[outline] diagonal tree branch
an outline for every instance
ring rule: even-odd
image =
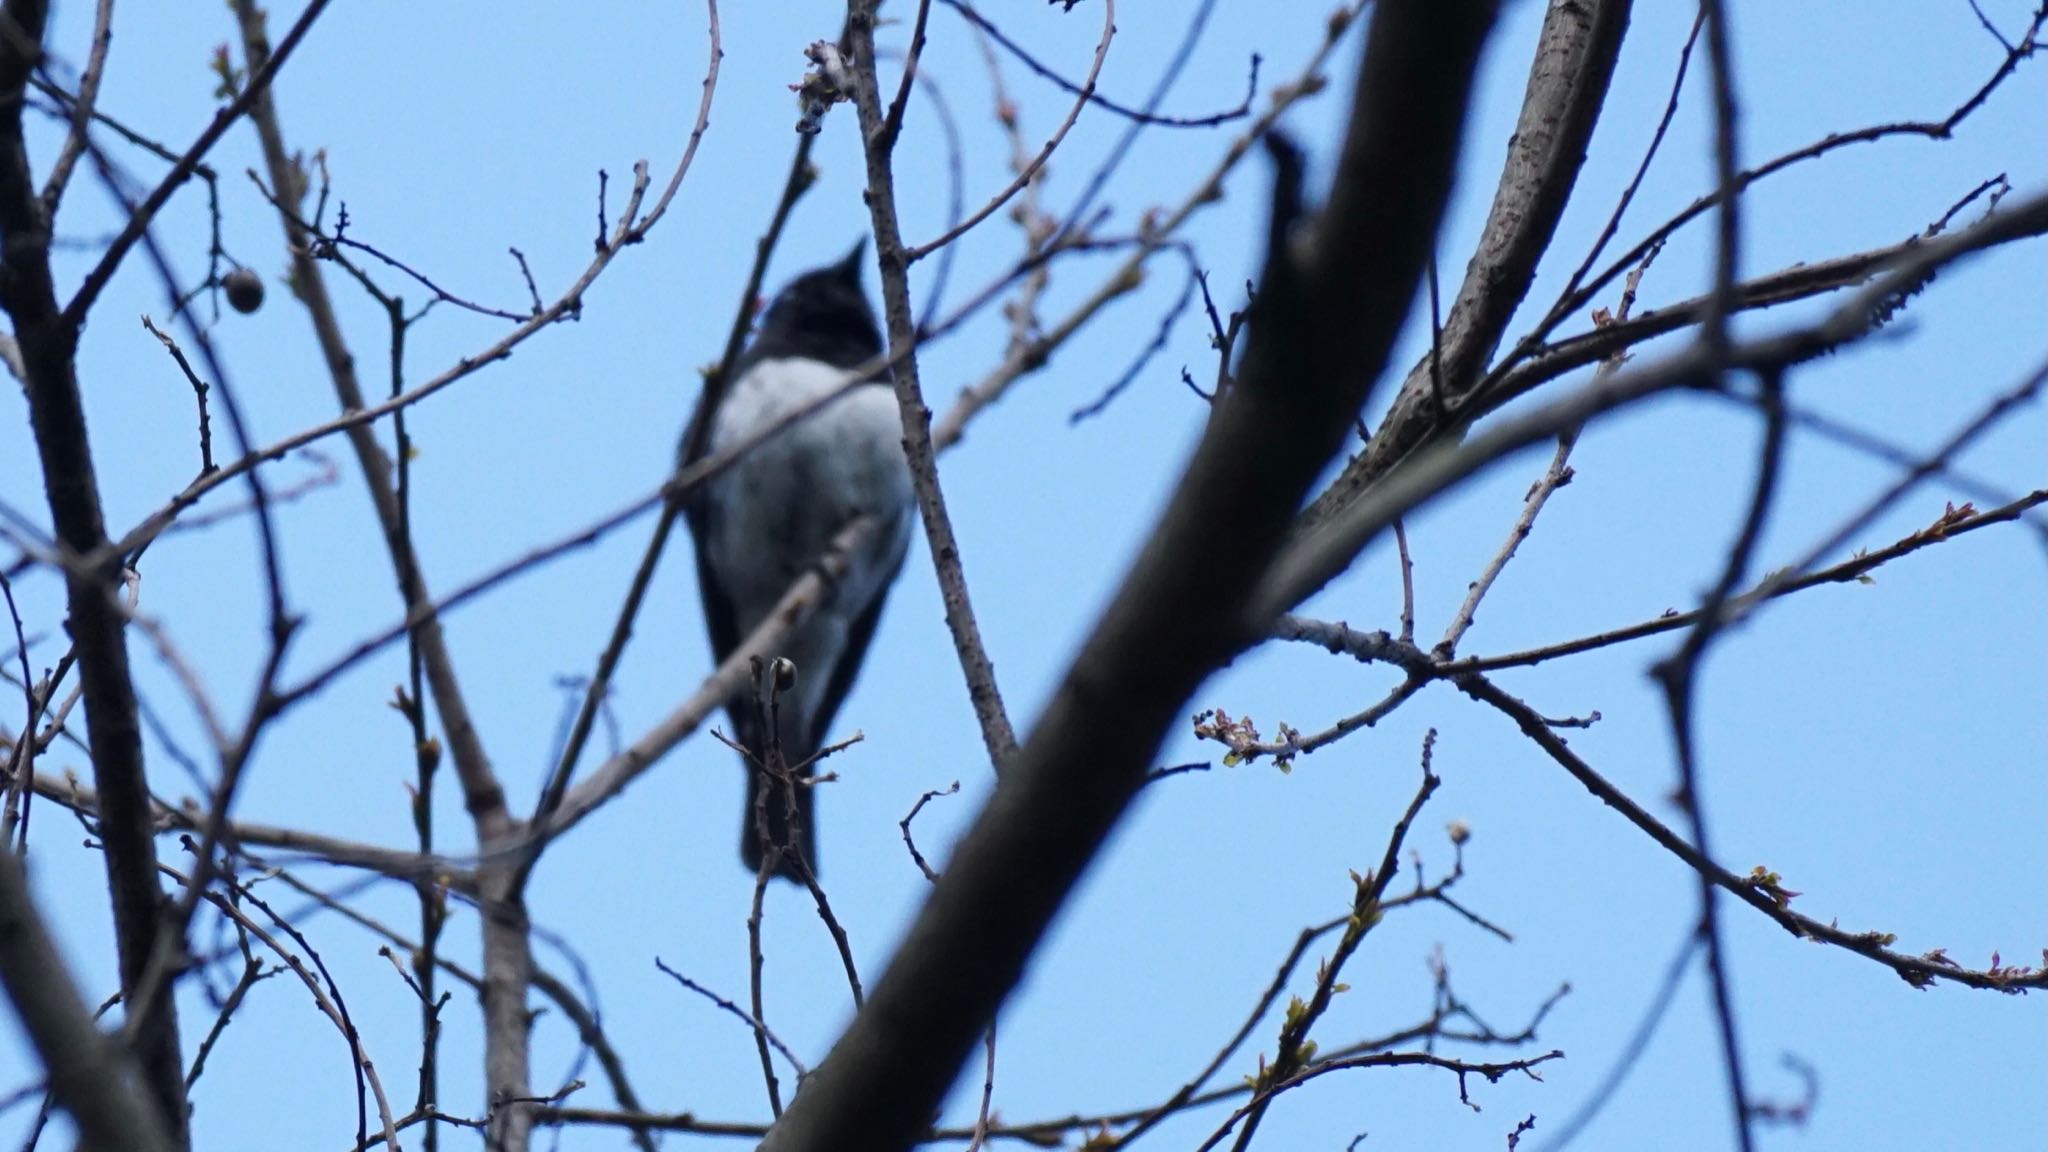
[[[1512,369],[1491,378],[1460,413],[1461,421],[1480,417],[1572,371],[1601,362],[1646,341],[1700,323],[1713,301],[1712,295],[1702,295],[1643,312],[1536,349]],[[1812,263],[1799,264],[1734,284],[1729,304],[1733,311],[1769,308],[1861,285],[1926,244],[1924,236],[1899,243]],[[2048,219],[2035,223],[2035,231],[2048,231]]]
[[[1508,156],[1478,245],[1444,327],[1440,355],[1427,355],[1409,371],[1388,415],[1364,453],[1350,461],[1338,478],[1302,513],[1300,531],[1305,534],[1325,522],[1400,459],[1438,432],[1439,418],[1479,378],[1531,284],[1576,183],[1594,127],[1598,121],[1631,13],[1631,0],[1550,0]]]
[[[66,187],[78,161],[88,149],[90,127],[93,121],[112,37],[111,28],[113,0],[98,0],[87,62],[80,76],[77,93],[69,109],[70,125],[64,143],[52,164],[40,195],[45,215],[54,221]]]
[[[32,901],[21,859],[0,849],[0,980],[16,1007],[22,1026],[46,1066],[51,1094],[71,1114],[81,1133],[83,1147],[141,1152],[170,1152],[178,1146],[169,1138],[156,1107],[125,1067],[128,1058],[98,1029]]]
[[[1129,577],[943,875],[869,1001],[762,1145],[771,1151],[906,1147],[921,1131],[1082,872],[1143,782],[1160,741],[1200,682],[1259,637],[1241,612],[1309,487],[1347,435],[1409,309],[1447,200],[1479,50],[1495,15],[1493,4],[1386,0],[1376,7],[1330,202],[1312,229],[1301,226],[1301,158],[1281,144],[1267,260],[1238,385],[1220,400],[1177,494]]]
[[[233,124],[267,98],[273,78],[328,5],[329,0],[310,0],[305,10],[261,62],[254,62],[239,94],[219,111],[172,168],[131,214],[121,232],[110,242],[96,265],[88,272],[75,295],[63,310],[66,320],[75,326],[83,324],[88,313],[126,255],[141,238],[170,197],[198,170],[204,157]],[[256,28],[262,34],[263,14],[258,11]]]
[[[2019,968],[1978,971],[1966,969],[1935,951],[1915,957],[1893,951],[1894,936],[1878,931],[1852,932],[1792,910],[1789,898],[1756,875],[1740,876],[1707,856],[1604,777],[1572,749],[1535,710],[1477,673],[1462,673],[1453,678],[1457,687],[1471,698],[1497,709],[1588,791],[1705,879],[1768,917],[1796,937],[1843,948],[1889,967],[1910,985],[1922,989],[1941,982],[2011,993],[2048,986],[2048,970]]]
[[[932,433],[932,413],[924,401],[915,349],[919,337],[909,296],[908,268],[914,254],[904,246],[896,209],[891,151],[897,136],[882,107],[875,64],[875,0],[853,0],[846,25],[856,80],[854,88],[867,165],[867,200],[875,232],[895,390],[902,413],[905,448],[942,595],[946,617],[992,767],[1000,773],[1016,753],[1016,739],[973,611],[958,544],[938,479]],[[1111,37],[1108,17],[1096,59],[1098,69]],[[975,216],[952,230],[948,237],[960,235],[979,220]],[[1011,190],[1021,188],[1036,168],[1021,173]],[[920,6],[918,26],[921,34],[925,6]]]
[[[1275,562],[1255,605],[1253,618],[1269,620],[1296,605],[1346,569],[1364,547],[1394,521],[1506,455],[1658,392],[1707,384],[1729,369],[1774,370],[1802,363],[1871,335],[1898,299],[1918,291],[1944,267],[1986,250],[2048,230],[2048,192],[1997,213],[1969,228],[1917,246],[1816,323],[1730,347],[1723,356],[1697,346],[1649,364],[1600,377],[1540,409],[1506,419],[1463,442],[1433,441],[1357,498],[1344,504],[1318,532],[1300,535]]]

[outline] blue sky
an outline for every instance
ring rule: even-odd
[[[1425,1017],[1439,945],[1460,996],[1508,1032],[1564,981],[1573,986],[1539,1036],[1569,1054],[1542,1082],[1473,1083],[1474,1113],[1447,1074],[1393,1069],[1332,1076],[1280,1102],[1262,1129],[1267,1146],[1496,1147],[1526,1113],[1552,1133],[1602,1078],[1696,914],[1692,876],[1561,773],[1503,720],[1438,685],[1381,724],[1276,773],[1269,764],[1180,775],[1148,791],[1082,886],[1004,1017],[995,1106],[1010,1121],[1158,1102],[1231,1033],[1303,925],[1337,916],[1415,786],[1421,734],[1435,726],[1441,789],[1410,840],[1434,876],[1449,865],[1448,819],[1471,826],[1461,900],[1516,934],[1511,946],[1434,907],[1401,912],[1371,934],[1319,1036],[1325,1048]],[[1810,915],[1898,933],[1900,949],[2026,963],[2045,942],[2043,545],[2025,526],[2002,526],[1766,608],[1715,650],[1701,683],[1702,778],[1723,862],[1777,869]],[[618,194],[636,158],[666,174],[694,115],[707,44],[699,5],[335,5],[286,69],[277,98],[294,147],[322,150],[354,231],[466,295],[516,308],[526,295],[507,246],[523,250],[547,295],[587,261],[600,167]],[[661,478],[787,169],[802,45],[837,29],[833,4],[727,5],[713,126],[668,220],[600,280],[581,317],[414,410],[418,536],[431,585],[444,590],[651,489]],[[1213,362],[1196,318],[1102,417],[1067,425],[1149,338],[1180,284],[1165,260],[1151,279],[975,424],[941,469],[987,643],[1014,719],[1026,730],[1165,499],[1205,414],[1177,377]],[[741,782],[728,749],[699,736],[547,856],[532,890],[534,920],[576,942],[645,1102],[725,1120],[767,1115],[746,1032],[656,972],[655,957],[730,995],[745,989],[747,879],[730,857]],[[1783,1052],[1818,1070],[1820,1102],[1805,1134],[1764,1133],[1766,1146],[2021,1148],[2048,1128],[2041,998],[1909,988],[1882,967],[1793,939],[1743,906],[1725,913],[1750,1081],[1761,1097],[1796,1097]],[[1495,654],[1688,607],[1712,580],[1747,495],[1757,421],[1718,402],[1673,397],[1599,425],[1461,650]],[[821,803],[830,890],[866,974],[877,973],[924,890],[896,826],[923,790],[963,784],[919,817],[919,844],[943,852],[991,784],[920,540],[840,727],[865,733]],[[1756,161],[1847,127],[1942,117],[1989,76],[2001,53],[1963,2],[1737,5],[1744,157]],[[1884,338],[1796,373],[1796,401],[1919,450],[1937,443],[2043,357],[2043,247],[2035,241],[1948,271]],[[2048,182],[2037,62],[1947,140],[1864,144],[1759,185],[1747,202],[1743,269],[1753,273],[1899,242],[1998,172],[2025,194]],[[449,639],[498,772],[528,805],[552,754],[566,675],[588,674],[646,535],[637,524],[449,618]],[[246,817],[404,846],[411,753],[388,699],[403,659],[387,652],[274,726],[239,807]],[[269,981],[222,1041],[194,1095],[199,1145],[346,1144],[355,1126],[346,1050],[296,987]],[[134,317],[166,311],[145,265],[131,264],[95,310],[79,362],[110,523],[131,525],[196,471],[190,391]],[[334,402],[307,325],[281,282],[277,227],[243,173],[261,159],[242,128],[217,148],[227,248],[270,280],[269,305],[214,330],[262,441],[332,416]],[[308,619],[290,666],[302,675],[398,615],[390,570],[344,444],[326,442],[344,477],[281,515],[290,600]],[[266,638],[252,530],[244,521],[151,549],[142,595],[233,713],[252,687]],[[1572,747],[1667,819],[1675,765],[1650,666],[1669,638],[1498,677],[1548,715],[1603,713]],[[1544,308],[1604,220],[1662,111],[1691,6],[1642,3],[1575,201],[1530,299]],[[1580,1146],[1729,1147],[1717,1046],[1697,975],[1627,1087]],[[226,13],[123,6],[102,106],[179,147],[212,115],[208,53],[234,31]],[[1421,637],[1433,640],[1506,532],[1547,451],[1471,483],[1411,520]],[[1392,686],[1391,672],[1275,644],[1241,659],[1191,703],[1315,730]],[[1254,50],[1266,87],[1292,77],[1321,31],[1321,13],[1226,1],[1167,109],[1203,113],[1236,103]],[[1511,3],[1488,56],[1441,258],[1448,286],[1464,267],[1513,123],[1541,5]],[[630,739],[709,671],[687,555],[667,561],[619,675],[615,712]],[[768,909],[769,1018],[814,1063],[851,1011],[831,943],[801,899],[777,890]],[[34,881],[92,999],[115,979],[99,861],[53,805],[35,813]],[[417,1014],[372,938],[335,920],[308,923],[395,1095],[409,1100]],[[1886,465],[1802,436],[1760,562],[1772,568],[1803,553],[1894,476]],[[867,227],[853,117],[839,110],[817,146],[822,178],[793,219],[769,283],[836,256]],[[964,126],[970,206],[1007,180],[979,55],[958,18],[937,11],[926,61]],[[1711,186],[1701,58],[1675,126],[1617,240],[1626,245]],[[1181,197],[1228,143],[1226,132],[1147,134],[1104,197],[1122,222]],[[1223,305],[1256,269],[1268,176],[1248,163],[1190,229]],[[1179,7],[1128,4],[1101,80],[1107,94],[1138,101],[1181,31]],[[907,234],[928,239],[944,226],[946,156],[928,106],[914,104],[898,166]],[[2015,494],[2041,485],[2047,455],[2035,404],[1961,458],[1967,471]],[[1393,556],[1379,548],[1306,610],[1363,627],[1393,627],[1400,596]],[[1004,26],[1070,74],[1085,68],[1100,9],[1019,6]],[[1003,322],[991,312],[921,357],[934,408],[997,361]],[[503,323],[440,309],[408,339],[413,382],[494,340]],[[1695,224],[1651,268],[1639,308],[1690,297],[1708,281],[1711,232]],[[1052,161],[1047,205],[1066,208],[1123,123],[1090,113]],[[0,497],[43,507],[21,401],[0,388]],[[1326,174],[1358,44],[1339,49],[1331,91],[1284,121]],[[1009,266],[1021,240],[1000,216],[965,241],[948,299],[957,302]],[[444,1105],[471,1112],[479,1099],[475,1005],[449,1007]],[[196,187],[177,198],[162,231],[187,277],[204,270],[206,203]],[[43,573],[21,582],[39,670],[61,653],[58,581]],[[1877,548],[1925,526],[1959,495],[1932,481],[1856,541]],[[382,313],[336,280],[359,363],[381,391]],[[188,748],[199,729],[159,661],[137,649],[142,689]],[[88,242],[113,227],[105,196],[82,175],[57,230]],[[1010,65],[1028,137],[1050,132],[1067,99]],[[558,1015],[537,1025],[535,1083],[557,1088],[574,1052]],[[1042,314],[1060,316],[1109,265],[1063,265]],[[76,60],[91,9],[63,4],[52,47]],[[12,1023],[0,1041],[0,1090],[33,1074]],[[363,904],[408,931],[417,913],[395,885]],[[468,842],[452,780],[436,799],[444,843]],[[1161,1146],[1193,1146],[1221,1117],[1208,1112],[1156,1134]],[[171,798],[193,787],[152,741],[153,784]],[[1234,1083],[1278,1031],[1273,1018],[1218,1079]],[[1811,305],[1742,319],[1764,333],[1818,313]],[[2016,35],[2029,6],[1995,0],[1984,12]],[[1217,759],[1183,731],[1161,761]],[[474,959],[475,918],[461,916],[447,944]],[[80,752],[60,746],[40,770],[84,769]],[[188,1034],[212,1017],[196,991],[184,1000]],[[565,1146],[616,1147],[623,1135],[584,1130]],[[73,284],[93,254],[71,251],[58,275]],[[609,1103],[589,1068],[576,1103]],[[46,164],[55,136],[38,123],[31,156]]]

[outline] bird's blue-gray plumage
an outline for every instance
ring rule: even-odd
[[[868,650],[889,588],[902,567],[910,530],[912,490],[896,401],[882,374],[759,445],[701,489],[687,507],[705,616],[715,659],[721,661],[765,619],[793,582],[817,563],[840,530],[857,515],[880,521],[824,603],[772,655],[786,656],[797,666],[796,684],[779,696],[781,760],[795,768],[820,749]],[[861,245],[841,262],[800,275],[771,303],[750,346],[738,360],[702,441],[704,455],[726,448],[846,382],[849,372],[882,352],[882,340],[860,282]],[[771,844],[784,848],[778,874],[797,880],[796,851],[815,874],[818,861],[812,788],[798,785],[791,798],[752,762],[768,755],[765,726],[751,691],[726,702],[736,741],[749,751],[747,802],[742,818],[741,861],[757,871]]]

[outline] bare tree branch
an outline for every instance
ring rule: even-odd
[[[457,890],[473,890],[474,880],[469,868],[455,859],[384,847],[299,829],[236,819],[224,827],[224,838],[235,844],[277,848],[327,863],[359,868],[405,881],[434,876]],[[41,774],[32,782],[35,794],[103,822],[101,798],[97,791],[74,778]],[[197,832],[203,829],[206,814],[193,808],[175,808],[152,802],[150,819],[157,832]]]
[[[204,156],[237,120],[267,97],[272,80],[327,6],[328,0],[311,0],[289,30],[261,62],[254,62],[248,77],[232,101],[222,108],[151,192],[140,203],[93,268],[85,276],[78,291],[64,309],[64,317],[72,326],[80,325],[130,249],[140,240],[171,195],[196,171]]]
[[[1266,271],[1238,384],[1223,399],[1160,526],[991,800],[954,856],[870,1000],[763,1144],[772,1150],[907,1146],[921,1130],[1079,875],[1143,781],[1160,740],[1198,683],[1257,636],[1238,615],[1311,482],[1347,434],[1407,312],[1447,197],[1479,49],[1492,24],[1493,6],[1389,2],[1377,6],[1330,202],[1313,224],[1314,243],[1302,236],[1301,161],[1288,147],[1280,148]]]
[[[74,359],[82,316],[60,312],[49,265],[50,219],[33,185],[21,123],[25,84],[39,59],[48,10],[45,0],[11,0],[0,11],[0,228],[9,275],[0,284],[0,304],[12,319],[25,373],[25,388],[53,526],[61,548],[74,557],[97,557],[96,563],[65,567],[69,625],[85,696],[94,775],[102,799],[101,826],[123,994],[139,994],[162,935],[162,891],[159,885],[139,722],[121,611],[114,598],[120,571],[118,558],[107,555],[105,520]],[[185,1106],[184,1073],[175,1006],[170,996],[153,997],[134,1030],[142,1072],[176,1144],[184,1144]]]
[[[524,911],[515,894],[504,890],[502,869],[494,886],[487,875],[480,884],[484,905],[486,1078],[494,1119],[492,1146],[524,1152],[527,1108],[513,1102],[530,1097],[528,1057],[530,1018],[526,1005],[532,963]],[[516,822],[471,717],[437,616],[415,622],[412,631],[481,848],[488,852],[516,834]],[[313,257],[305,227],[286,213],[281,215],[296,293],[312,321],[342,410],[365,408],[364,394],[322,271]],[[369,425],[357,425],[347,431],[381,525],[403,599],[409,608],[432,603],[392,484],[390,460]],[[272,182],[282,204],[295,205],[300,173],[286,145],[273,99],[266,92],[249,106]],[[235,0],[234,7],[252,72],[267,68],[273,59],[262,12],[252,0]]]
[[[896,210],[891,152],[896,136],[881,104],[875,65],[874,34],[875,3],[856,0],[850,6],[847,26],[855,79],[855,102],[864,139],[868,181],[866,195],[875,234],[896,395],[901,408],[905,448],[944,603],[945,613],[991,765],[999,773],[1016,754],[1016,738],[974,613],[955,535],[937,474],[930,408],[924,402],[915,350],[918,337],[908,286],[908,266],[921,251],[933,250],[968,230],[1026,184],[1072,125],[1086,99],[1078,102],[1035,162],[1016,177],[1012,185],[986,207],[923,250],[906,250]],[[1091,89],[1113,34],[1114,0],[1105,0],[1105,26],[1087,88]],[[928,4],[920,4],[917,28],[920,37]]]
[[[1430,354],[1411,369],[1371,444],[1301,515],[1301,533],[1312,532],[1430,434],[1440,413],[1457,402],[1484,369],[1527,292],[1573,190],[1594,128],[1599,119],[1632,10],[1632,0],[1549,0],[1511,147],[1481,237],[1444,327],[1441,360]]]
[[[1914,987],[1927,988],[1940,981],[2009,993],[2048,988],[2048,969],[2009,968],[1979,971],[1965,968],[1942,955],[1939,949],[1916,957],[1891,950],[1896,937],[1881,931],[1851,932],[1790,909],[1790,896],[1767,875],[1740,876],[1709,858],[1606,779],[1562,740],[1535,710],[1476,673],[1457,676],[1456,685],[1469,696],[1502,712],[1532,741],[1595,796],[1651,838],[1654,842],[1716,885],[1767,916],[1796,937],[1819,941],[1863,956],[1889,968]]]
[[[88,149],[90,127],[93,120],[112,38],[111,23],[113,0],[96,0],[92,34],[86,65],[80,76],[78,91],[69,111],[71,121],[64,143],[52,164],[40,194],[45,218],[55,220],[64,193],[78,160]]]
[[[1798,364],[1871,334],[1883,318],[1888,303],[1923,286],[1941,268],[1987,249],[2048,231],[2048,192],[1968,228],[1919,246],[1817,323],[1729,348],[1723,356],[1697,348],[1600,378],[1544,407],[1500,422],[1461,443],[1434,442],[1346,505],[1317,531],[1300,537],[1275,562],[1253,607],[1253,619],[1269,620],[1296,605],[1346,568],[1364,546],[1398,519],[1501,457],[1645,397],[1669,389],[1708,384],[1728,368],[1760,370]]]
[[[77,1123],[86,1148],[171,1152],[179,1146],[166,1130],[157,1104],[143,1091],[143,1081],[128,1070],[129,1056],[100,1032],[34,906],[21,860],[9,850],[0,849],[0,975],[28,1036],[47,1068],[51,1092]]]

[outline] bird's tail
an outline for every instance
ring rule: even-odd
[[[815,880],[818,874],[817,840],[808,766],[801,771],[799,781],[787,782],[772,773],[791,770],[784,765],[800,764],[812,754],[795,743],[784,743],[778,763],[771,763],[762,724],[757,719],[751,723],[736,723],[741,745],[749,751],[742,763],[747,775],[746,802],[743,809],[740,854],[744,867],[756,875],[774,847],[782,849],[772,874],[799,884],[805,882],[799,858]]]

